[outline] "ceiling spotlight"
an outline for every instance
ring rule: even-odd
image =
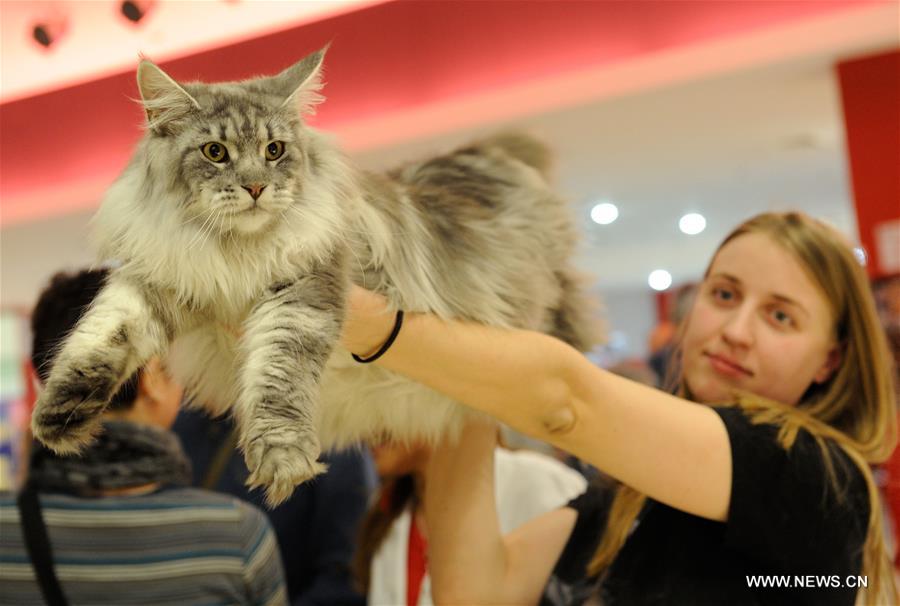
[[[35,42],[45,49],[49,48],[58,42],[64,35],[67,29],[68,23],[68,19],[62,15],[53,15],[33,23],[31,35]]]
[[[596,223],[602,225],[606,225],[614,222],[617,218],[619,213],[617,208],[614,204],[606,202],[595,205],[592,209],[590,215],[592,220]]]
[[[136,24],[140,22],[153,8],[155,4],[155,0],[125,0],[121,2],[120,9],[123,16],[130,21]]]
[[[648,278],[648,285],[654,290],[659,291],[663,291],[669,288],[672,283],[672,276],[667,270],[658,269],[651,272]]]
[[[696,213],[690,213],[683,215],[679,221],[679,229],[684,233],[688,235],[695,235],[700,233],[706,229],[706,220],[703,215]]]

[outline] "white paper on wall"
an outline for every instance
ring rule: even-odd
[[[892,274],[900,272],[900,219],[891,221],[885,221],[876,225],[874,231],[880,273]]]

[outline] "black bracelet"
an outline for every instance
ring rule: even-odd
[[[376,360],[386,353],[397,337],[401,329],[404,315],[403,310],[397,310],[395,321],[392,331],[387,339],[380,349],[368,358],[363,358],[355,354],[351,354],[354,360],[359,363],[370,363]]]

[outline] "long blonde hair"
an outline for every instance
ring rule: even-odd
[[[762,233],[768,235],[796,257],[821,289],[832,308],[836,337],[842,348],[842,363],[828,381],[810,386],[797,406],[790,406],[747,394],[736,394],[736,402],[755,424],[777,424],[779,442],[786,449],[790,448],[802,428],[810,433],[821,448],[832,484],[837,484],[827,440],[839,446],[858,467],[868,488],[870,511],[867,535],[863,550],[862,574],[868,576],[868,586],[859,596],[861,600],[896,603],[898,595],[883,537],[880,500],[869,465],[887,461],[897,443],[897,407],[892,358],[880,323],[867,277],[844,238],[832,228],[802,213],[763,213],[743,223],[727,236],[715,253],[735,238],[748,233]],[[605,532],[588,570],[597,575],[609,566],[624,543],[646,499],[644,495],[623,485],[614,499]],[[678,394],[690,397],[682,376],[676,376]]]

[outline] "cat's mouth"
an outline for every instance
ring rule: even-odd
[[[241,209],[234,209],[231,214],[231,224],[233,228],[239,232],[248,233],[254,233],[270,223],[272,217],[269,210],[256,203]]]
[[[267,212],[261,205],[256,202],[244,209],[240,210],[235,213],[237,215],[250,215]]]

